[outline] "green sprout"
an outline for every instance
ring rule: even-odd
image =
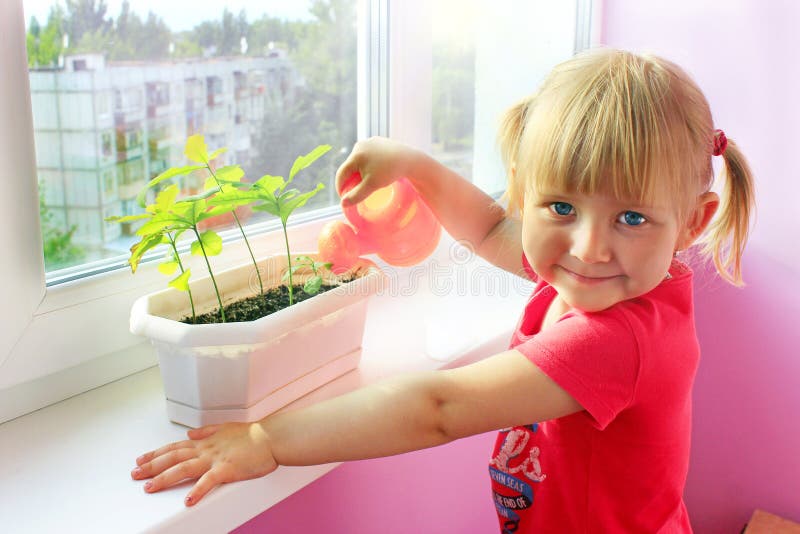
[[[198,226],[204,220],[227,213],[232,213],[241,232],[258,276],[261,294],[264,294],[263,282],[251,247],[235,211],[239,206],[252,204],[255,211],[265,211],[281,218],[289,267],[288,272],[289,306],[293,304],[293,275],[299,267],[308,265],[315,274],[305,285],[304,290],[310,294],[318,293],[322,282],[317,270],[325,264],[299,258],[300,265],[293,267],[289,245],[287,228],[288,218],[295,209],[302,206],[324,187],[320,182],[313,190],[303,193],[294,188],[286,189],[297,173],[310,165],[330,149],[329,145],[320,145],[308,154],[298,157],[291,168],[288,181],[279,176],[266,175],[252,184],[241,182],[245,172],[237,165],[213,169],[210,163],[227,149],[221,148],[209,154],[202,136],[196,135],[187,139],[185,155],[198,164],[170,168],[152,179],[137,195],[137,202],[146,212],[136,215],[107,217],[106,221],[121,223],[141,220],[144,224],[135,232],[141,239],[131,247],[128,262],[134,274],[145,253],[160,245],[169,245],[167,257],[157,268],[162,274],[173,275],[178,269],[181,273],[167,284],[171,287],[187,292],[192,312],[192,320],[196,323],[195,305],[189,284],[190,269],[185,268],[177,248],[177,241],[183,233],[190,231],[196,238],[190,245],[191,254],[203,256],[216,294],[222,323],[226,322],[225,312],[217,283],[208,258],[222,253],[222,239],[216,232],[209,230],[201,232]],[[146,204],[147,193],[161,182],[199,170],[210,172],[202,193],[180,198],[178,184],[173,184],[158,193],[153,203]]]
[[[310,295],[314,295],[318,293],[321,288],[323,281],[320,271],[322,269],[331,269],[332,263],[328,262],[320,262],[314,261],[310,256],[299,256],[295,258],[295,263],[287,270],[282,279],[286,280],[298,270],[304,268],[308,268],[313,272],[313,276],[309,277],[303,287],[304,292]]]
[[[308,200],[325,187],[321,182],[312,190],[304,193],[295,188],[287,189],[298,172],[308,167],[320,157],[330,150],[330,145],[320,145],[309,153],[296,159],[290,171],[288,181],[280,176],[265,175],[251,184],[221,182],[223,186],[230,185],[237,187],[225,190],[209,200],[209,205],[213,206],[234,208],[238,206],[259,202],[253,206],[254,210],[267,212],[278,217],[282,225],[288,263],[289,293],[289,305],[293,305],[293,275],[291,255],[288,238],[287,225],[289,216],[297,208],[306,204]]]

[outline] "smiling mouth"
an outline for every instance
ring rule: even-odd
[[[607,276],[601,277],[591,276],[587,276],[576,273],[564,267],[561,267],[562,270],[571,277],[581,283],[588,284],[596,284],[611,280],[616,278],[620,275]]]

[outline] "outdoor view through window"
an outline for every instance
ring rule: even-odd
[[[136,239],[137,224],[105,223],[106,216],[141,213],[135,197],[147,182],[170,166],[185,165],[184,142],[189,135],[203,134],[209,149],[229,148],[215,166],[238,164],[246,171],[245,180],[255,180],[266,174],[287,176],[294,158],[321,144],[333,145],[330,153],[295,179],[300,190],[309,190],[319,181],[328,187],[304,207],[307,211],[339,202],[332,185],[335,171],[356,141],[356,0],[230,0],[224,3],[208,0],[23,0],[27,23],[27,44],[45,262],[47,272],[125,254]],[[202,189],[206,175],[187,175],[161,184],[177,183],[186,195]],[[265,212],[238,213],[245,225],[269,217]],[[217,231],[232,226],[232,218],[208,221]]]
[[[68,280],[83,275],[86,264],[112,258],[124,263],[141,221],[122,224],[104,221],[107,216],[140,214],[136,196],[146,183],[169,167],[188,164],[183,152],[186,137],[202,133],[210,150],[228,147],[214,165],[241,165],[249,182],[267,174],[287,176],[294,158],[324,143],[334,147],[326,156],[294,178],[299,190],[309,190],[320,181],[327,187],[300,210],[307,211],[339,203],[333,184],[335,171],[357,140],[357,0],[169,0],[22,0],[27,20],[27,46],[45,263],[48,276],[59,270]],[[430,5],[433,15],[431,150],[433,155],[471,179],[472,172],[475,87],[474,10],[456,0],[437,0]],[[200,191],[207,176],[199,172],[160,183],[149,195],[176,182],[186,195]],[[203,222],[218,231],[234,227],[230,214]],[[268,213],[237,211],[244,225],[269,219]]]

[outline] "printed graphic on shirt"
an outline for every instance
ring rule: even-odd
[[[489,472],[493,483],[493,497],[498,514],[503,518],[503,534],[512,533],[518,531],[520,520],[519,511],[527,509],[532,505],[534,496],[530,482],[540,483],[547,477],[542,471],[539,459],[540,451],[538,447],[534,446],[528,449],[527,446],[533,433],[537,431],[538,424],[501,430],[501,434],[506,433],[503,442],[495,456],[490,460]]]

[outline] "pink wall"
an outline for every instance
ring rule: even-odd
[[[737,532],[756,506],[800,521],[800,352],[800,220],[797,216],[800,180],[797,161],[800,120],[800,3],[793,0],[674,1],[609,0],[605,1],[603,42],[609,46],[656,53],[679,63],[697,80],[710,102],[716,124],[741,146],[756,173],[758,218],[746,257],[744,276],[748,286],[741,290],[726,286],[709,275],[698,276],[696,287],[697,323],[703,354],[695,388],[693,452],[685,496],[695,530],[702,533]]]
[[[345,464],[235,530],[233,534],[290,533],[298,532],[340,534],[378,533],[382,534],[439,533],[484,534],[497,531],[498,524],[492,503],[488,475],[488,462],[496,434],[489,433],[461,440],[441,447],[392,457]]]
[[[674,1],[606,0],[603,42],[611,46],[658,53],[679,63],[691,73],[708,95],[717,124],[744,149],[757,176],[759,215],[745,264],[746,289],[728,287],[707,274],[697,276],[697,319],[703,354],[695,389],[695,418],[692,459],[686,495],[694,528],[698,533],[738,532],[756,506],[800,521],[800,290],[800,224],[797,217],[800,186],[797,160],[800,125],[800,3],[793,0]],[[456,532],[466,534],[492,532],[497,529],[485,469],[493,436],[485,434],[430,451],[345,465],[242,526],[236,534],[261,532],[400,533]]]

